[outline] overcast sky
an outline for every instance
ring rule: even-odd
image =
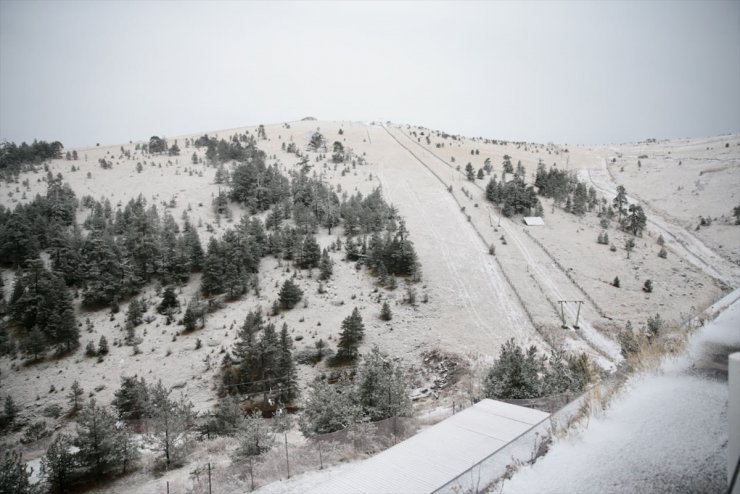
[[[385,120],[417,124],[472,136],[559,143],[610,143],[654,137],[706,136],[740,131],[740,2],[600,2],[348,3],[168,2],[16,2],[0,0],[0,139],[17,141],[34,139],[60,140],[67,146],[122,143],[138,139],[293,120],[309,115],[328,120]]]

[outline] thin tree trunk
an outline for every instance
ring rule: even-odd
[[[287,433],[288,432],[284,433],[285,447],[286,462],[287,472],[287,477],[290,478],[290,467],[289,463],[288,446],[287,437]]]

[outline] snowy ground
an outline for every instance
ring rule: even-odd
[[[685,353],[676,358],[665,361],[658,371],[633,377],[625,386],[610,408],[601,416],[593,417],[585,430],[572,432],[568,437],[555,442],[546,456],[530,467],[523,468],[503,485],[503,493],[676,492],[722,492],[726,484],[727,414],[727,389],[726,376],[716,372],[717,361],[706,363],[708,357],[720,350],[721,354],[740,349],[740,301],[735,300],[731,307],[693,336]]]
[[[337,139],[369,163],[346,172],[309,152],[312,169],[341,193],[371,192],[377,185],[405,218],[422,265],[423,281],[415,286],[419,300],[427,294],[430,302],[413,308],[401,303],[406,288],[375,292],[374,280],[334,253],[335,274],[325,294],[317,294],[318,281],[304,273],[298,280],[310,303],[280,315],[276,323],[288,322],[299,351],[322,337],[334,347],[341,320],[358,305],[368,328],[363,351],[375,344],[417,367],[424,353],[437,348],[465,359],[490,362],[503,342],[512,337],[520,344],[536,344],[544,350],[550,343],[587,353],[606,369],[620,358],[612,336],[628,319],[638,326],[657,311],[665,320],[676,321],[692,306],[701,308],[720,296],[721,290],[709,275],[722,278],[734,287],[740,283],[734,252],[740,248],[740,228],[720,220],[696,233],[684,230],[702,212],[719,217],[738,203],[737,184],[740,150],[737,136],[669,141],[654,145],[628,144],[606,149],[517,143],[496,144],[458,136],[447,139],[418,127],[349,122],[304,121],[265,126],[268,138],[257,143],[284,172],[295,170],[299,158],[281,150],[281,144],[295,142],[302,150],[312,132],[320,128],[329,145]],[[65,391],[76,378],[103,403],[109,403],[121,375],[140,374],[152,382],[160,378],[193,401],[198,410],[209,410],[215,402],[214,385],[220,348],[229,348],[247,311],[261,305],[267,311],[282,280],[291,275],[273,259],[266,259],[260,271],[261,297],[250,295],[213,315],[202,331],[180,336],[177,326],[165,326],[159,317],[147,326],[141,355],[133,356],[130,348],[114,344],[122,338],[123,312],[111,318],[107,311],[79,313],[81,323],[89,317],[94,330],[81,333],[81,348],[74,356],[11,369],[18,362],[0,358],[0,398],[11,393],[22,408],[21,415],[35,421],[48,404],[66,405]],[[527,235],[519,221],[497,220],[497,210],[486,203],[482,189],[489,177],[470,183],[454,168],[471,161],[477,170],[487,157],[500,177],[504,153],[526,165],[528,178],[534,173],[538,162],[591,171],[591,176],[610,202],[615,178],[627,185],[628,193],[651,201],[651,228],[660,222],[674,235],[689,238],[683,243],[667,238],[668,260],[657,259],[653,236],[642,239],[628,262],[622,250],[613,253],[594,242],[600,230],[596,217],[581,219],[545,204],[546,226]],[[178,222],[187,209],[206,245],[209,223],[217,236],[234,223],[217,224],[210,203],[220,186],[214,183],[215,168],[189,162],[194,151],[201,159],[205,150],[185,146],[186,136],[177,137],[182,153],[179,157],[145,155],[134,150],[134,143],[79,149],[80,161],[54,160],[48,167],[53,174],[61,173],[77,194],[110,199],[114,209],[141,194],[162,213],[166,208]],[[0,183],[0,204],[11,208],[45,192],[44,172],[22,175],[19,183]],[[557,300],[586,300],[581,312],[581,331],[561,330]],[[101,363],[83,357],[84,345],[103,335],[112,343],[110,355]],[[388,300],[395,316],[388,324],[377,319],[382,300]],[[619,291],[608,285],[618,269],[630,274]],[[24,449],[26,459],[39,458],[46,446],[37,443]],[[197,291],[197,275],[178,295],[185,302]],[[254,133],[256,126],[208,133],[221,138],[246,131]],[[304,383],[323,369],[300,366],[300,379]],[[651,277],[658,289],[648,296],[640,290],[644,277]],[[337,237],[323,231],[318,238],[323,248]],[[607,169],[603,161],[618,153],[625,156]],[[648,152],[640,170],[628,160]],[[113,169],[103,170],[97,163],[101,157],[113,162]],[[12,286],[12,271],[2,271],[6,287]],[[573,322],[575,306],[566,307],[566,318]],[[410,133],[422,131],[431,138],[430,143]],[[231,204],[236,222],[243,209]],[[143,295],[156,300],[152,286]],[[143,162],[143,172],[136,173],[136,162]],[[684,165],[670,166],[679,155]],[[487,252],[492,243],[496,249],[495,258]],[[620,160],[626,162],[624,174],[619,171]],[[195,350],[198,337],[204,346]],[[49,392],[52,381],[58,391]]]

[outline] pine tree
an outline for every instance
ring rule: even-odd
[[[241,407],[239,399],[235,396],[227,395],[218,402],[213,414],[214,417],[211,423],[211,430],[219,434],[230,436],[237,434],[242,427],[245,417],[244,411]]]
[[[287,310],[292,309],[301,299],[303,295],[303,291],[294,283],[292,279],[287,279],[283,284],[279,292],[279,297],[280,307]]]
[[[370,353],[365,356],[357,377],[357,385],[359,402],[364,414],[371,420],[375,421],[396,416],[410,414],[411,406],[407,391],[407,385],[402,368],[387,355],[381,353],[377,346],[374,346]]]
[[[152,432],[150,436],[157,450],[164,455],[165,464],[167,468],[180,464],[186,444],[187,434],[191,427],[194,419],[194,414],[192,410],[192,403],[187,402],[184,398],[176,401],[170,399],[168,390],[159,381],[150,391],[151,398]]]
[[[38,326],[34,326],[27,334],[22,337],[20,344],[20,351],[34,360],[37,360],[46,353],[48,346],[47,340],[43,333],[39,330]]]
[[[260,412],[255,411],[251,414],[247,415],[239,431],[240,443],[235,453],[236,459],[248,459],[249,463],[249,470],[251,481],[251,489],[254,490],[254,460],[262,454],[270,450],[274,443],[274,436],[265,424]]]
[[[642,236],[642,232],[646,226],[647,219],[643,209],[640,205],[629,205],[629,213],[624,222],[624,228],[636,236]]]
[[[617,194],[613,201],[613,205],[616,210],[617,208],[618,216],[618,220],[621,224],[622,215],[625,214],[626,206],[628,203],[625,187],[620,184],[617,188]]]
[[[72,407],[72,412],[77,412],[81,407],[84,400],[84,390],[76,379],[71,386],[70,391],[67,395],[69,402]]]
[[[318,377],[309,385],[303,405],[303,410],[299,422],[300,429],[305,435],[324,434],[343,429],[354,422],[354,418],[361,410],[357,402],[357,394],[347,377],[342,375],[337,383],[332,385]]]
[[[197,327],[198,318],[195,311],[193,304],[189,303],[184,314],[183,318],[182,323],[185,327],[185,331],[194,331]]]
[[[97,355],[101,356],[105,356],[109,353],[109,349],[107,340],[104,335],[101,335],[98,345]]]
[[[387,301],[384,301],[383,305],[382,306],[380,315],[380,319],[384,321],[390,321],[392,318],[392,313]]]
[[[169,286],[165,289],[161,303],[158,305],[157,310],[160,314],[170,314],[181,306],[174,291],[174,287]]]
[[[333,262],[330,257],[326,248],[322,251],[321,259],[319,265],[320,274],[319,275],[319,279],[323,281],[327,281],[332,276],[333,272]]]
[[[12,397],[13,396],[8,395],[4,401],[3,406],[3,412],[1,417],[0,415],[0,427],[7,427],[10,425],[12,425],[16,418],[19,410]]]
[[[114,448],[112,459],[116,461],[116,463],[121,465],[121,472],[124,476],[127,472],[128,466],[140,456],[138,445],[127,426],[124,425],[116,432]]]
[[[544,363],[542,358],[538,356],[536,347],[532,346],[524,352],[511,338],[502,346],[500,354],[485,379],[484,386],[486,396],[491,398],[498,399],[502,398],[509,399],[534,398],[542,395],[542,383],[539,376],[544,373]]]
[[[615,277],[612,283],[612,286],[619,288],[620,286],[620,281],[618,277],[619,276],[615,276]]]
[[[573,196],[572,208],[571,209],[573,214],[581,216],[587,211],[588,193],[586,187],[582,182],[578,182],[574,191]]]
[[[114,398],[111,403],[117,411],[119,418],[126,420],[137,420],[150,415],[151,404],[149,396],[149,389],[144,379],[142,378],[122,376],[122,380],[120,388],[114,392]]]
[[[30,483],[30,477],[31,473],[27,468],[25,461],[22,460],[22,455],[20,451],[12,450],[6,450],[0,458],[0,494],[31,494],[35,492]]]
[[[133,298],[130,302],[127,311],[126,318],[127,322],[130,322],[133,327],[140,325],[143,321],[143,312],[141,304],[138,298]]]
[[[207,253],[204,261],[203,270],[203,274],[201,280],[201,290],[208,296],[218,294],[224,292],[224,283],[223,281],[225,273],[222,248],[218,240],[211,236],[208,244]]]
[[[356,358],[359,345],[364,336],[364,325],[360,314],[357,308],[354,308],[351,315],[344,319],[341,325],[341,331],[338,346],[337,356],[352,359]]]
[[[280,341],[280,353],[278,359],[278,385],[279,391],[278,400],[283,403],[291,403],[298,395],[298,389],[297,374],[292,355],[292,349],[293,345],[292,340],[288,332],[288,326],[284,323],[282,326],[279,339]]]
[[[632,332],[632,327],[631,322],[628,321],[626,326],[624,330],[620,331],[618,335],[618,340],[620,343],[621,349],[621,353],[624,358],[628,358],[629,356],[637,353],[639,349],[638,343],[633,331]]]
[[[78,346],[79,332],[77,326],[70,296],[64,282],[61,278],[46,270],[41,260],[32,261],[16,283],[16,288],[20,287],[22,291],[15,290],[11,300],[10,313],[13,320],[29,330],[37,328],[44,338],[37,339],[55,347],[58,353],[70,350]],[[29,342],[34,354],[43,352],[39,344]]]
[[[75,461],[74,455],[71,451],[72,443],[71,437],[63,433],[57,436],[51,443],[48,448],[45,456],[41,459],[40,475],[60,493],[65,493],[70,482],[74,467]]]
[[[627,257],[629,260],[630,256],[630,252],[634,249],[635,245],[635,242],[633,238],[628,238],[625,242],[625,249],[627,252]]]
[[[77,436],[75,443],[79,450],[77,457],[82,468],[92,474],[95,478],[100,479],[115,462],[116,458],[116,418],[106,407],[97,405],[96,400],[92,399],[82,408],[77,419]]]
[[[658,312],[655,317],[649,317],[647,321],[648,337],[652,339],[653,338],[658,336],[663,328],[664,322],[661,318]]]

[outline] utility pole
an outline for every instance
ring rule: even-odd
[[[561,308],[561,312],[562,328],[564,329],[568,329],[568,326],[566,324],[564,312],[564,304],[569,303],[574,303],[578,304],[575,324],[573,326],[574,329],[580,329],[579,324],[579,320],[581,305],[585,302],[581,300],[570,301],[564,300],[559,300]]]
[[[566,324],[565,320],[564,311],[564,304],[568,301],[562,300],[557,301],[559,302],[561,309],[561,319],[562,323],[561,327],[566,330],[568,327]]]
[[[584,302],[582,301],[576,301],[574,302],[578,304],[577,313],[576,321],[574,327],[576,329],[580,329],[578,324],[581,306]]]

